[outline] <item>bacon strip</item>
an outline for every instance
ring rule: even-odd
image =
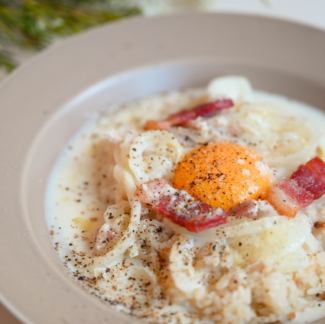
[[[294,217],[298,210],[307,206],[315,200],[325,194],[325,162],[316,156],[305,164],[298,167],[298,168],[291,176],[288,180],[283,180],[273,187],[271,189],[268,194],[267,199],[275,208],[280,213],[289,217]]]
[[[167,129],[173,126],[185,126],[190,121],[194,120],[199,117],[211,117],[221,110],[230,108],[234,106],[234,102],[230,99],[220,99],[212,102],[203,104],[190,109],[182,110],[176,113],[171,115],[165,119],[160,121],[155,121],[151,120],[147,121],[143,128],[147,130],[160,129],[162,130]]]
[[[322,230],[325,229],[325,223],[323,222],[315,222],[314,224],[314,228]]]
[[[227,215],[223,209],[219,208],[213,208],[207,204],[196,200],[185,191],[176,189],[169,185],[168,182],[162,179],[157,179],[141,185],[137,190],[136,194],[141,202],[149,205],[153,210],[177,224],[192,232],[197,232],[226,223]]]

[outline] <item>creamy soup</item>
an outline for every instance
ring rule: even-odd
[[[54,246],[68,271],[91,293],[125,313],[156,323],[241,323],[306,322],[325,317],[325,197],[321,195],[325,189],[324,167],[325,151],[325,118],[324,113],[306,105],[275,95],[253,90],[248,80],[234,75],[213,80],[204,88],[164,93],[116,107],[109,107],[108,112],[94,117],[76,134],[62,151],[49,180],[46,205],[48,223]]]

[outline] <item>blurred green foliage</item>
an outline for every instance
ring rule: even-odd
[[[68,35],[79,32],[88,28],[118,19],[138,14],[141,12],[136,8],[129,8],[123,9],[123,6],[116,7],[108,0],[0,0],[0,67],[9,71],[13,70],[16,65],[12,48],[21,48],[33,50],[38,50],[43,48],[51,42],[55,37]]]

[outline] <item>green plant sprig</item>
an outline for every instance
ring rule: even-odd
[[[112,6],[108,0],[29,0],[12,1],[8,0],[0,0],[0,67],[10,71],[16,66],[14,56],[10,48],[15,47],[32,50],[38,50],[43,48],[51,42],[56,37],[74,34],[91,27],[122,18],[138,14],[141,12],[136,8],[131,8],[123,9]]]

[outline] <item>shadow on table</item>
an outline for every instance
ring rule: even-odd
[[[22,323],[15,318],[17,317],[14,317],[0,302],[0,323],[11,324],[20,324]]]

